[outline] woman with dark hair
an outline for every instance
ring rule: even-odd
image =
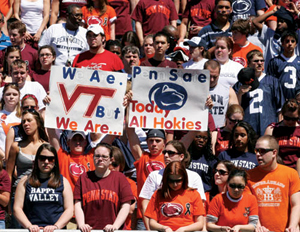
[[[211,135],[209,129],[208,131],[204,131],[198,132],[188,150],[191,156],[191,162],[188,168],[190,170],[197,172],[200,176],[203,182],[204,191],[206,192],[210,190],[211,188],[212,179],[213,173],[213,168],[216,163],[217,163],[218,159],[214,156],[212,152],[211,141]]]
[[[216,60],[220,63],[221,67],[218,83],[218,84],[222,84],[228,87],[232,86],[238,81],[237,76],[239,72],[243,67],[241,64],[232,60],[233,42],[231,38],[225,36],[221,36],[216,39],[215,44],[215,56]]]
[[[94,154],[94,158],[95,170],[83,173],[79,178],[75,186],[74,192],[75,208],[75,215],[78,227],[82,232],[87,232],[92,230],[90,229],[99,230],[103,230],[107,232],[113,232],[111,231],[122,229],[130,210],[130,205],[134,198],[130,188],[130,185],[122,173],[110,170],[109,167],[111,163],[113,155],[113,150],[112,146],[106,143],[100,143],[95,147]]]
[[[257,138],[257,134],[256,133],[250,124],[244,121],[242,121],[237,123],[234,127],[232,131],[229,145],[231,148],[220,153],[218,157],[219,160],[229,160],[234,163],[235,166],[243,168],[247,170],[252,169],[258,165],[258,162],[254,150]]]
[[[218,232],[227,231],[225,232],[234,231],[255,231],[256,226],[258,221],[258,207],[256,197],[247,193],[245,194],[243,193],[247,182],[247,174],[245,170],[237,168],[234,168],[229,174],[226,186],[227,190],[225,193],[221,193],[214,197],[209,205],[207,217],[207,228],[209,231]]]
[[[127,45],[132,45],[138,47],[140,50],[141,46],[141,45],[137,35],[134,31],[130,31],[126,32],[123,36],[121,41],[122,47],[129,46]]]
[[[20,92],[17,83],[7,83],[3,89],[3,96],[0,103],[0,137],[0,155],[1,159],[5,159],[5,144],[6,136],[9,130],[12,126],[20,124],[21,120],[20,99]]]
[[[118,41],[120,40],[108,40],[105,45],[105,49],[115,54],[121,59],[122,59],[122,47],[120,42]]]
[[[243,108],[239,105],[238,104],[234,104],[230,106],[229,106],[226,112],[225,119],[225,126],[220,128],[212,132],[212,147],[213,153],[217,156],[223,151],[228,149],[229,147],[229,142],[233,127],[239,122],[243,120],[244,116],[244,112]]]
[[[265,135],[273,135],[278,142],[279,146],[279,156],[282,158],[283,164],[296,169],[296,163],[300,156],[299,142],[300,138],[300,121],[299,123],[300,109],[299,105],[295,99],[288,99],[282,107],[281,112],[283,116],[283,120],[277,123],[273,123],[268,126],[265,132]],[[300,172],[299,168],[298,170],[299,174]]]
[[[105,37],[106,41],[111,40],[115,40],[115,23],[116,19],[117,19],[115,10],[109,5],[107,0],[87,0],[87,2],[86,6],[82,7],[82,11],[83,15],[82,19],[84,20],[87,27],[92,24],[98,24],[103,28],[105,35]]]
[[[39,147],[35,156],[35,160],[32,172],[29,176],[24,176],[18,184],[15,197],[14,208],[14,215],[22,226],[22,227],[27,229],[31,232],[38,232],[42,227],[45,232],[52,232],[57,229],[63,229],[72,217],[73,213],[73,194],[68,180],[60,174],[58,162],[58,157],[55,148],[49,144],[45,143]]]
[[[56,53],[53,47],[49,45],[45,45],[41,47],[40,47],[38,51],[38,54],[40,67],[41,68],[36,71],[32,71],[32,76],[33,80],[39,82],[44,88],[47,93],[49,90],[49,86],[50,74],[51,66],[55,64],[56,54]]]
[[[168,232],[175,231],[202,231],[204,224],[204,218],[205,212],[200,195],[196,189],[188,188],[188,177],[183,163],[179,161],[175,161],[168,164],[165,169],[162,180],[162,187],[153,194],[144,215],[150,219],[150,229],[155,230]]]

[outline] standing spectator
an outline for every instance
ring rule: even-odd
[[[196,0],[192,0],[187,3],[185,10],[182,15],[182,21],[180,27],[180,37],[178,42],[183,42],[187,32],[188,30],[188,38],[191,38],[198,35],[198,34],[202,28],[210,24],[212,20],[213,16],[213,12],[215,7],[215,1],[213,0],[208,0],[202,1]],[[189,30],[188,29],[188,25],[190,25]]]
[[[260,223],[257,226],[256,231],[297,231],[300,218],[299,211],[300,213],[300,182],[298,174],[295,170],[277,163],[277,157],[279,150],[278,144],[275,138],[269,135],[265,135],[258,139],[255,147],[256,155],[259,165],[258,167],[248,171],[250,178],[247,185],[252,194],[256,196],[258,202],[259,218]]]
[[[262,52],[261,48],[253,44],[247,40],[248,35],[249,37],[250,29],[250,20],[244,19],[239,19],[233,23],[232,26],[232,37],[234,42],[232,54],[233,60],[241,64],[245,67],[247,67],[247,59],[246,57],[249,52],[253,50],[258,50]]]
[[[154,58],[151,58],[142,62],[141,65],[142,66],[162,67],[178,68],[175,62],[170,61],[165,58],[165,54],[170,45],[169,38],[166,34],[162,32],[157,32],[153,38],[154,42],[155,53],[153,57]]]
[[[31,44],[31,46],[32,46],[40,40],[42,33],[48,24],[50,12],[50,0],[38,0],[33,2],[25,0],[15,0],[14,3],[14,17],[19,20],[23,22],[26,26],[26,31],[25,38],[26,42]]]
[[[45,32],[39,42],[39,47],[46,45],[50,45],[55,49],[56,55],[56,65],[65,66],[71,66],[73,60],[75,56],[81,52],[88,50],[88,45],[86,39],[86,32],[87,32],[85,28],[79,26],[82,20],[82,11],[79,5],[73,5],[68,6],[67,11],[67,22],[60,24],[55,24],[49,27]]]
[[[233,16],[232,14],[233,21],[235,21],[239,19],[246,19],[250,17],[250,16],[254,16],[259,15],[257,16],[264,14],[264,11],[266,8],[267,7],[265,1],[255,0],[243,0],[243,2],[237,0],[233,0],[232,3]]]
[[[265,134],[272,135],[275,137],[278,142],[279,146],[279,153],[278,153],[282,160],[284,164],[292,168],[296,168],[296,163],[300,156],[300,152],[299,145],[298,141],[300,140],[300,125],[299,121],[300,111],[299,105],[295,99],[288,99],[284,104],[281,110],[283,118],[283,120],[277,123],[273,123],[266,128]]]
[[[51,66],[55,64],[56,54],[56,53],[53,47],[49,45],[45,45],[41,47],[40,47],[38,51],[39,61],[40,65],[40,69],[34,72],[33,70],[32,75],[33,80],[39,82],[44,88],[47,93],[49,92],[50,73],[51,67]]]
[[[21,51],[22,59],[27,62],[26,63],[31,70],[35,70],[38,58],[38,55],[36,49],[32,48],[30,45],[25,43],[26,29],[26,25],[23,23],[19,21],[14,21],[16,22],[13,22],[9,25],[8,30],[9,35],[12,45],[17,46],[21,49]]]
[[[222,36],[229,37],[227,36],[232,36],[231,29],[231,22],[229,19],[231,15],[232,11],[232,1],[230,0],[216,0],[215,5],[216,19],[214,20],[208,25],[202,28],[198,34],[201,38],[203,38],[206,43],[206,48],[211,52],[209,53],[213,54],[216,38]]]
[[[247,54],[247,61],[249,68],[247,69],[243,69],[239,72],[238,77],[239,81],[235,84],[233,88],[236,92],[239,100],[240,105],[243,107],[245,113],[244,120],[250,124],[259,136],[263,135],[268,125],[273,122],[279,121],[281,116],[280,110],[284,102],[284,98],[282,92],[282,90],[278,82],[278,79],[264,73],[263,74],[264,66],[264,61],[263,54],[257,50],[253,50]],[[254,80],[253,82],[250,80]]]
[[[281,40],[283,50],[282,54],[271,59],[268,65],[267,74],[279,79],[279,83],[283,91],[284,98],[287,99],[295,98],[296,94],[300,89],[300,69],[299,65],[300,61],[300,57],[295,54],[295,49],[297,45],[298,41],[298,37],[295,31],[287,30],[282,33]]]
[[[100,25],[103,29],[105,36],[106,40],[115,40],[115,23],[116,19],[117,19],[115,10],[109,5],[107,0],[87,0],[87,5],[83,7],[82,6],[83,19],[87,28],[91,25],[96,24]]]
[[[88,27],[86,35],[87,41],[89,45],[90,49],[89,50],[79,54],[75,57],[73,62],[72,67],[82,68],[83,67],[87,67],[95,70],[112,71],[119,71],[124,68],[123,64],[120,58],[115,54],[104,49],[104,45],[103,44],[105,40],[104,30],[102,28],[99,24],[93,24]]]
[[[92,171],[82,174],[76,184],[74,192],[75,206],[75,214],[79,229],[82,231],[91,231],[91,229],[102,230],[108,232],[121,229],[130,211],[130,205],[134,198],[130,188],[130,185],[123,174],[119,172],[110,171],[109,166],[111,162],[112,154],[112,148],[109,144],[103,143],[99,143],[96,147],[94,153],[94,162],[96,169]]]
[[[183,68],[186,69],[203,69],[205,62],[209,60],[205,58],[204,58],[206,51],[205,47],[206,47],[205,41],[200,37],[195,36],[189,40],[184,42],[183,44],[189,46],[189,48],[191,59],[187,62],[182,64]]]
[[[170,24],[175,27],[177,26],[177,22],[178,16],[176,11],[175,6],[172,0],[162,0],[158,1],[154,0],[140,0],[136,6],[132,14],[132,18],[136,23],[135,25],[137,34],[141,45],[143,42],[143,37],[149,34],[154,34],[162,30],[164,26]]]

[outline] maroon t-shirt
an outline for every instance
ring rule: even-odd
[[[50,70],[47,71],[39,69],[40,70],[34,71],[31,72],[31,77],[32,77],[34,81],[38,82],[42,85],[46,92],[50,91],[49,90],[50,71]]]
[[[196,0],[192,0],[187,3],[186,9],[182,15],[182,18],[187,18],[190,23],[190,25],[195,25],[204,27],[205,26],[211,23],[211,19],[213,15],[213,11],[215,6],[215,1],[213,0],[200,0],[202,1]],[[189,31],[189,39],[190,38],[198,35],[193,34],[192,33],[191,35]]]
[[[3,169],[0,173],[0,191],[9,192],[10,194],[11,190],[11,182],[7,172],[4,170]],[[1,204],[0,207],[0,220],[4,220],[5,218],[5,206],[4,208]]]
[[[111,171],[108,177],[100,178],[95,175],[95,171],[90,171],[82,174],[79,178],[75,186],[74,193],[74,200],[79,200],[81,201],[84,214],[85,218],[85,223],[90,225],[94,230],[101,230],[108,224],[113,224],[116,218],[122,204],[129,201],[133,201],[134,197],[132,193],[130,185],[126,178],[122,173],[115,171]]]
[[[30,45],[26,44],[25,43],[25,47],[21,51],[22,60],[24,60],[30,68],[32,70],[36,70],[38,59],[38,54],[37,50],[31,47]]]
[[[144,36],[150,34],[154,34],[162,30],[164,26],[169,25],[172,20],[177,20],[178,16],[176,11],[175,6],[172,0],[140,0],[136,6],[133,12],[131,17],[136,21],[138,21],[142,23],[143,32]]]
[[[175,62],[171,61],[170,61],[166,59],[163,61],[158,61],[153,58],[149,58],[151,59],[145,60],[140,64],[140,66],[144,66],[159,67],[176,68],[177,68],[177,64]]]
[[[132,27],[130,13],[130,1],[126,0],[110,0],[108,1],[111,7],[113,7],[116,12],[117,16],[117,20],[115,22],[115,34],[118,36],[122,36],[128,31],[132,31]]]

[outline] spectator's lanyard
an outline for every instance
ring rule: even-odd
[[[74,40],[77,33],[78,29],[74,32],[74,35],[69,35],[68,31],[67,33],[67,29],[66,27],[66,32],[67,46],[68,60],[67,58],[66,66],[70,67],[72,63],[71,59],[70,58],[70,53],[71,45],[73,41]],[[70,40],[70,45],[69,43]]]

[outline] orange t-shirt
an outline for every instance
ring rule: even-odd
[[[134,166],[136,167],[137,185],[137,189],[138,197],[139,195],[144,183],[146,180],[148,176],[152,171],[159,170],[165,168],[164,157],[162,154],[155,156],[151,156],[149,152],[144,152],[140,158],[140,159],[134,162]],[[142,215],[140,209],[142,208],[141,205],[141,200],[139,197],[137,206],[138,210],[137,211],[137,218],[142,218]]]
[[[87,27],[92,24],[100,24],[104,31],[106,37],[106,41],[108,41],[110,38],[110,28],[111,24],[115,22],[116,18],[117,19],[115,10],[111,7],[112,6],[107,5],[107,10],[103,15],[99,16],[99,10],[94,8],[93,8],[91,12],[86,6],[82,7],[83,18]]]
[[[220,193],[213,198],[210,203],[207,215],[211,215],[218,218],[216,225],[233,227],[236,225],[245,225],[249,224],[249,216],[258,216],[258,209],[256,197],[248,193],[244,193],[241,199],[237,202],[233,202],[227,197],[227,193]]]
[[[165,226],[168,226],[174,231],[181,227],[187,226],[195,222],[194,220],[194,216],[205,216],[205,212],[202,201],[200,195],[197,190],[179,190],[177,195],[172,199],[168,199],[162,198],[160,190],[157,190],[151,198],[146,210],[145,215],[147,217],[155,220],[159,223]]]
[[[266,19],[266,22],[271,21],[276,21],[277,23],[277,17],[273,15],[269,17]],[[273,5],[267,10],[264,12],[266,13],[273,10],[277,5],[273,4],[275,5]]]
[[[1,12],[2,12],[5,17],[8,12],[10,8],[10,1],[8,0],[4,0],[0,1],[0,6]]]
[[[241,47],[237,44],[234,44],[233,49],[233,53],[232,58],[233,56],[232,60],[241,64],[245,67],[249,66],[248,65],[247,63],[247,59],[246,57],[249,52],[253,50],[258,50],[263,53],[262,49],[259,47],[255,45],[250,42],[249,43],[249,44],[243,47]]]
[[[129,183],[133,194],[136,200],[138,199],[137,191],[137,187],[136,182],[131,179],[128,177],[126,177]],[[131,227],[131,214],[129,214],[124,224],[123,230],[132,230]]]
[[[289,167],[282,165],[278,164],[277,168],[271,172],[267,172],[261,169],[259,166],[253,169],[248,171],[250,178],[247,187],[244,191],[251,191],[256,197],[258,202],[259,212],[259,218],[261,225],[265,227],[271,231],[278,232],[284,231],[288,224],[289,218],[290,203],[290,199],[291,195],[300,191],[300,180],[297,171]]]
[[[58,152],[58,156],[60,173],[68,180],[72,188],[72,191],[74,191],[75,185],[80,175],[85,172],[95,170],[94,162],[93,157],[93,153],[94,149],[91,150],[88,154],[80,155],[71,155],[66,152],[65,152],[61,147]]]

